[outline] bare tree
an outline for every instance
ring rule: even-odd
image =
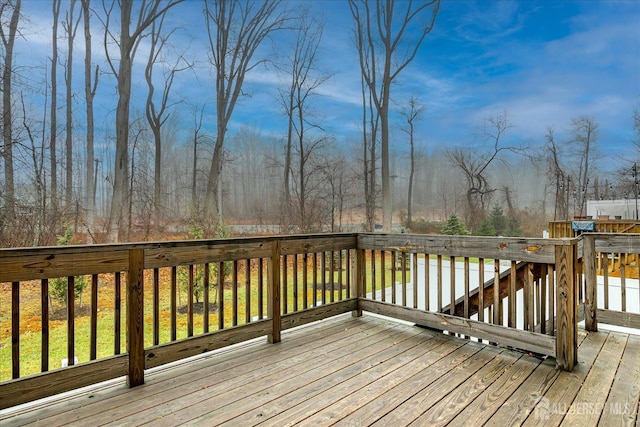
[[[97,176],[97,166],[94,170],[94,162],[98,163],[94,152],[94,112],[93,103],[98,85],[99,67],[97,64],[93,70],[93,79],[92,76],[92,40],[90,22],[90,0],[81,0],[85,43],[84,74],[84,84],[86,115],[86,167],[85,190],[85,208],[87,213],[86,222],[89,229],[93,227],[94,222]]]
[[[268,0],[261,2],[250,0],[229,0],[227,1],[205,1],[205,17],[209,46],[209,58],[215,75],[216,89],[216,114],[217,134],[208,179],[205,201],[205,209],[208,214],[213,214],[214,202],[218,221],[222,221],[221,196],[221,175],[224,143],[228,124],[241,93],[246,74],[266,59],[252,60],[259,46],[275,31],[282,29],[290,19],[286,11],[280,11],[280,0]]]
[[[385,232],[391,231],[392,208],[391,204],[389,160],[389,106],[391,98],[391,86],[398,76],[415,57],[426,36],[432,30],[439,7],[439,0],[434,0],[423,2],[402,2],[394,0],[376,0],[373,13],[369,7],[373,4],[365,0],[348,0],[355,27],[355,36],[362,77],[365,82],[376,112],[380,119],[382,200],[383,214],[383,227]],[[410,39],[406,36],[409,32],[413,35]]]
[[[158,101],[154,98],[155,92],[155,86],[153,80],[154,65],[158,62],[161,53],[175,29],[163,35],[163,28],[165,14],[159,19],[153,22],[151,28],[149,52],[145,73],[145,78],[148,88],[145,111],[146,117],[154,137],[155,154],[154,169],[154,189],[153,208],[156,224],[159,224],[161,206],[162,184],[162,127],[169,117],[169,108],[173,105],[169,103],[169,97],[176,73],[183,71],[191,67],[187,62],[184,67],[178,68],[179,64],[184,61],[183,55],[179,55],[174,64],[170,67],[170,71],[163,77],[163,88]]]
[[[12,86],[14,70],[13,63],[13,51],[16,37],[18,33],[18,23],[20,16],[21,0],[15,0],[15,2],[9,1],[5,1],[0,4],[0,36],[4,50],[4,62],[2,72],[2,109],[2,127],[3,139],[2,152],[4,163],[5,180],[4,185],[4,204],[5,218],[8,223],[12,223],[15,216],[15,192],[13,146],[14,142],[13,131],[13,122],[14,116],[12,98]],[[10,18],[8,28],[5,27],[5,14],[10,14]]]
[[[130,225],[126,214],[129,203],[129,194],[128,190],[129,180],[129,116],[131,92],[131,77],[136,48],[144,32],[150,27],[153,22],[161,17],[169,10],[184,0],[170,0],[166,1],[156,0],[143,1],[137,4],[139,8],[138,16],[135,22],[135,27],[131,28],[133,9],[134,2],[128,1],[117,2],[120,8],[120,30],[117,38],[112,32],[110,18],[117,1],[113,0],[108,8],[103,2],[106,17],[105,28],[104,45],[108,63],[117,80],[118,102],[116,112],[116,141],[115,164],[112,201],[107,229],[108,239],[112,241],[124,237],[128,231]],[[118,61],[117,66],[109,50],[109,39],[118,46]],[[117,238],[114,227],[117,223]]]
[[[292,155],[295,150],[298,155],[297,163],[299,170],[298,184],[302,186],[298,190],[298,207],[300,218],[306,214],[305,205],[306,192],[304,175],[308,172],[305,170],[309,156],[307,149],[312,149],[314,144],[306,143],[309,136],[308,130],[321,129],[320,125],[311,121],[312,117],[310,110],[309,101],[320,85],[327,81],[329,75],[318,73],[315,69],[317,61],[318,48],[322,39],[323,25],[313,20],[309,21],[304,17],[297,31],[293,52],[288,58],[288,62],[284,68],[284,72],[288,75],[289,81],[288,87],[280,90],[280,102],[288,119],[284,169],[283,203],[281,207],[281,226],[283,231],[287,233],[292,209],[291,198],[290,177],[292,173]]]
[[[410,171],[408,184],[407,207],[407,226],[411,227],[412,219],[412,210],[413,188],[414,179],[416,164],[416,150],[414,138],[415,136],[415,121],[419,119],[420,114],[425,110],[424,106],[420,106],[416,98],[412,96],[409,101],[409,109],[402,110],[401,113],[405,118],[408,126],[401,128],[409,136],[410,152]]]
[[[57,216],[58,207],[57,158],[57,78],[58,56],[58,48],[57,44],[58,34],[59,16],[61,5],[61,0],[53,0],[52,5],[53,20],[52,29],[52,47],[51,70],[51,98],[50,121],[50,138],[49,143],[50,163],[51,185],[50,194],[51,202],[51,206],[54,217]]]
[[[77,30],[81,17],[74,18],[76,0],[71,0],[66,14],[66,18],[62,24],[67,37],[67,59],[65,67],[66,107],[66,122],[65,157],[66,161],[65,178],[65,203],[66,209],[70,208],[72,204],[73,188],[73,146],[72,142],[73,132],[73,110],[72,106],[73,102],[72,90],[73,86],[73,46]]]
[[[570,131],[573,138],[570,147],[570,151],[575,167],[573,174],[573,180],[575,187],[575,201],[579,216],[583,216],[585,213],[588,189],[594,174],[595,161],[598,155],[597,147],[598,133],[598,125],[594,119],[584,116],[572,119]]]
[[[549,127],[547,131],[545,148],[547,160],[547,170],[548,178],[553,181],[555,188],[555,200],[554,219],[568,219],[568,198],[570,182],[569,176],[564,169],[562,162],[562,155],[561,148],[555,139],[553,128]]]
[[[523,147],[512,145],[505,145],[503,140],[507,131],[513,127],[505,113],[486,120],[482,136],[483,142],[490,147],[483,154],[481,151],[468,148],[455,148],[447,151],[447,155],[452,164],[460,169],[464,176],[467,184],[466,197],[467,208],[464,222],[473,230],[478,223],[484,218],[490,195],[497,189],[489,183],[487,174],[490,166],[495,162],[500,160],[501,153],[505,152],[520,153],[524,151]]]

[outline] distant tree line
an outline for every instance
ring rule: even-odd
[[[350,0],[354,57],[358,57],[361,72],[362,118],[359,137],[336,135],[318,107],[317,98],[333,75],[319,66],[323,54],[323,23],[309,12],[279,0],[201,1],[202,18],[188,30],[206,35],[206,54],[175,40],[184,29],[170,24],[188,2],[177,0],[117,1],[51,0],[51,51],[37,64],[16,63],[15,41],[34,37],[30,17],[24,15],[21,0],[0,0],[0,69],[2,93],[0,183],[0,246],[54,245],[71,230],[94,243],[156,238],[166,232],[197,230],[200,237],[216,237],[225,223],[276,224],[285,233],[386,229],[398,224],[414,232],[442,232],[440,223],[455,214],[470,233],[492,235],[538,234],[549,219],[566,219],[585,213],[587,199],[638,196],[637,160],[640,153],[640,121],[638,112],[633,113],[636,153],[620,161],[617,174],[602,178],[599,126],[595,117],[578,116],[568,124],[568,136],[560,137],[549,127],[544,141],[514,141],[507,111],[478,124],[480,134],[457,146],[428,151],[424,148],[429,136],[417,133],[415,124],[430,113],[419,100],[433,96],[427,93],[400,100],[392,89],[436,23],[439,1],[415,2]],[[287,130],[280,136],[246,124],[230,127],[238,103],[248,96],[246,77],[266,69],[276,72],[281,82],[271,95],[278,109],[273,118]],[[178,82],[188,73],[213,90],[214,99],[191,97],[181,92]],[[96,99],[101,101],[100,111],[113,111],[113,119],[96,118]],[[269,42],[278,38],[278,56],[272,53]],[[407,29],[420,37],[406,38]]]

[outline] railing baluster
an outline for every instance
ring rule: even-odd
[[[510,278],[508,300],[508,327],[515,328],[517,323],[517,319],[516,288],[517,270],[515,261],[511,261],[510,272]],[[524,293],[523,302],[523,310],[525,321],[525,330],[526,328],[526,315],[528,308],[526,294],[526,290],[522,292]]]
[[[96,360],[97,356],[97,323],[98,301],[98,275],[94,273],[91,277],[91,302],[90,325],[90,360]]]
[[[484,258],[479,258],[478,262],[479,266],[478,273],[478,279],[479,283],[478,288],[478,320],[484,323],[484,289],[485,277]]]
[[[464,260],[464,318],[469,319],[469,305],[470,283],[470,262],[469,257],[465,257]]]
[[[177,338],[177,280],[177,267],[172,265],[171,269],[171,273],[170,306],[170,313],[171,341],[175,341]]]
[[[437,309],[438,313],[442,313],[443,309],[443,276],[442,278],[443,262],[442,255],[438,254],[437,257]]]
[[[75,359],[75,297],[74,293],[75,287],[75,277],[70,275],[67,279],[67,360],[68,366],[73,366]]]
[[[293,279],[293,311],[296,312],[298,311],[298,306],[299,294],[298,285],[299,287],[298,278],[298,254],[293,254],[293,263],[292,267],[293,271],[292,273]]]
[[[121,272],[115,272],[114,275],[114,343],[114,354],[118,356],[121,352],[121,284]]]
[[[347,299],[352,297],[351,286],[352,281],[351,276],[352,272],[351,261],[353,252],[349,250],[345,250],[346,265],[345,269],[346,281],[346,295]],[[357,293],[355,296],[357,297]]]
[[[343,294],[343,251],[341,250],[339,251],[338,252],[338,283],[339,295],[338,300],[341,301],[345,298]]]
[[[549,283],[548,295],[549,303],[548,301],[549,312],[550,310],[549,319],[550,325],[548,331],[547,331],[549,335],[555,335],[556,312],[555,307],[555,295],[557,284],[557,280],[554,280],[555,275],[554,271],[554,267],[551,263],[547,266],[548,274],[548,285]]]
[[[12,333],[12,378],[16,379],[20,377],[20,321],[20,294],[19,290],[20,286],[20,282],[16,281],[12,282],[11,301],[11,307],[12,313],[11,317]]]
[[[372,299],[376,300],[376,280],[377,282],[376,273],[376,255],[374,249],[370,251],[370,264],[371,278],[370,280],[372,288]],[[367,252],[365,252],[365,256],[366,254]]]
[[[380,259],[381,266],[380,270],[381,284],[381,294],[382,302],[386,302],[386,261],[385,259],[386,255],[386,251],[382,250],[381,252],[380,250]],[[373,251],[372,249],[372,253],[373,255]]]
[[[232,272],[232,326],[237,326],[238,322],[238,261],[234,259],[233,263]]]
[[[282,313],[287,315],[288,311],[288,256],[283,254],[282,259],[282,265],[281,269],[282,275],[281,284],[282,288],[281,292],[282,304]]]
[[[427,252],[424,255],[425,262],[424,260],[424,278],[425,288],[424,290],[425,294],[424,298],[425,302],[425,311],[431,311],[430,306],[430,256]]]
[[[401,272],[402,294],[402,304],[403,306],[407,306],[407,291],[406,268],[406,255],[404,252],[400,252],[401,260]]]
[[[626,284],[625,265],[621,263],[620,268],[621,292],[621,311],[625,312],[627,311],[626,306]]]
[[[48,279],[42,279],[41,282],[41,372],[45,372],[49,370],[49,286]]]
[[[210,294],[210,266],[209,262],[204,264],[203,281],[203,332],[208,334],[209,330],[209,316]]]
[[[318,302],[318,254],[317,252],[313,254],[312,264],[313,290],[313,306],[316,307]]]
[[[159,300],[160,292],[160,277],[158,268],[153,268],[153,296],[152,294],[153,301],[153,345],[158,345],[160,340],[159,335],[160,337],[160,310],[159,308],[160,304]]]
[[[412,294],[413,300],[413,308],[418,308],[418,254],[413,252],[412,257],[412,263],[413,267],[412,272],[412,286],[413,296]]]
[[[329,263],[329,273],[330,279],[329,277],[330,295],[330,302],[334,302],[335,300],[335,278],[334,255],[335,255],[334,251],[329,251],[331,252],[326,252],[331,255],[330,256]]]
[[[217,282],[218,290],[217,294],[218,298],[218,330],[224,329],[224,286],[225,272],[224,274],[225,263],[221,261],[218,263]]]
[[[392,304],[396,304],[396,289],[397,291],[396,280],[397,280],[396,275],[397,252],[395,251],[391,251],[391,296]]]
[[[547,299],[548,277],[545,273],[545,265],[537,265],[540,270],[540,315],[539,319],[540,323],[540,331],[542,334],[546,334],[547,328],[547,321],[549,317],[547,311]]]
[[[535,298],[534,287],[533,264],[529,263],[525,266],[524,275],[525,275],[524,280],[525,289],[528,289],[529,308],[528,321],[528,330],[533,331],[535,330],[535,312],[534,308]]]
[[[321,252],[320,267],[321,278],[322,290],[322,304],[325,305],[327,301],[326,300],[326,261],[325,252]]]
[[[453,316],[455,315],[456,295],[456,290],[455,286],[456,278],[456,260],[455,256],[450,256],[449,262],[450,276],[450,305],[449,314]]]
[[[494,259],[494,270],[493,293],[493,324],[497,324],[502,325],[500,317],[501,312],[500,307],[501,302],[499,293],[500,281],[500,263],[499,259]]]
[[[251,260],[246,258],[245,263],[245,323],[251,323],[251,302],[250,304],[251,296]]]
[[[264,280],[263,276],[264,272],[264,266],[263,268],[264,259],[259,257],[258,262],[258,316],[261,321],[264,317],[264,293],[263,295]]]
[[[309,300],[308,295],[308,253],[306,252],[302,254],[302,261],[303,265],[302,274],[303,305],[303,309],[307,309]]]
[[[609,309],[609,282],[608,278],[609,270],[608,253],[603,253],[603,264],[604,286],[604,309]]]
[[[188,270],[188,274],[187,307],[187,336],[189,337],[193,336],[193,330],[194,326],[193,317],[193,309],[194,281],[194,265],[189,263]]]

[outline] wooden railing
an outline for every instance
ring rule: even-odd
[[[333,234],[110,245],[80,246],[0,250],[0,280],[10,291],[10,317],[3,304],[0,316],[11,319],[11,378],[0,384],[0,409],[125,375],[130,386],[142,384],[147,369],[262,336],[274,343],[280,341],[282,330],[347,312],[359,315],[363,310],[406,320],[454,334],[554,356],[560,369],[571,370],[577,359],[578,239],[537,239],[365,234]],[[89,286],[82,296],[89,301],[88,310],[73,303],[62,305],[67,320],[64,327],[52,321],[50,294],[52,284],[62,278],[67,301],[75,301],[74,285],[84,279]],[[21,318],[21,311],[34,292],[39,305],[39,325],[35,333],[22,333],[27,323],[33,328],[33,319]],[[53,369],[52,359],[61,352],[70,366]],[[202,313],[195,313],[194,297],[202,298]],[[26,366],[32,360],[39,360],[38,367]]]
[[[366,252],[365,282],[371,285],[371,289],[360,302],[360,309],[402,319],[462,336],[475,338],[555,357],[560,368],[572,371],[576,358],[575,340],[577,311],[577,240],[568,240],[434,236],[378,235],[359,235],[358,250]]]
[[[351,256],[356,244],[356,234],[208,240],[139,244],[79,246],[0,250],[0,283],[10,284],[11,344],[7,360],[11,360],[11,380],[0,383],[0,409],[126,375],[129,386],[142,385],[146,369],[266,335],[270,342],[279,342],[282,330],[357,309],[357,300],[352,291]],[[66,301],[74,301],[74,286],[80,279],[89,281],[89,324],[79,328],[76,304],[64,304],[66,328],[52,339],[51,322],[50,284],[63,279],[66,290]],[[21,306],[35,287],[38,295],[40,320],[39,343],[27,346],[32,354],[25,354],[21,341],[27,337],[20,331],[26,319],[21,319]],[[193,313],[195,289],[201,289],[203,314]],[[66,367],[53,369],[50,354],[66,356]],[[39,369],[21,366],[21,361],[39,359]],[[66,352],[56,352],[52,342],[66,341]],[[104,300],[112,300],[111,309],[104,311]],[[215,303],[214,316],[206,308]],[[88,349],[78,347],[84,341]],[[126,344],[126,353],[122,353],[122,344]],[[75,364],[76,357],[83,363]]]
[[[584,305],[585,321],[585,329],[596,332],[600,323],[631,328],[640,329],[640,274],[638,262],[640,251],[640,234],[587,233],[583,235],[583,264],[585,291]],[[615,270],[609,268],[610,263],[618,266]]]

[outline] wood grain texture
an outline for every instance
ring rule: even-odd
[[[554,263],[554,249],[557,244],[569,244],[571,239],[563,239],[510,238],[496,237],[460,236],[421,235],[405,234],[376,234],[359,233],[357,247],[369,249],[404,251],[410,253],[416,252],[447,256],[463,256],[514,260],[538,263]]]
[[[411,322],[432,328],[488,340],[504,346],[508,346],[547,355],[554,355],[556,345],[554,337],[529,331],[523,331],[509,328],[499,325],[488,324],[483,322],[451,316],[447,314],[429,312],[366,299],[360,299],[359,304],[363,310]]]
[[[80,364],[19,379],[11,382],[0,384],[0,409],[5,409],[17,405],[90,385],[103,381],[123,376],[127,373],[127,355],[121,355],[101,359],[96,361]]]

